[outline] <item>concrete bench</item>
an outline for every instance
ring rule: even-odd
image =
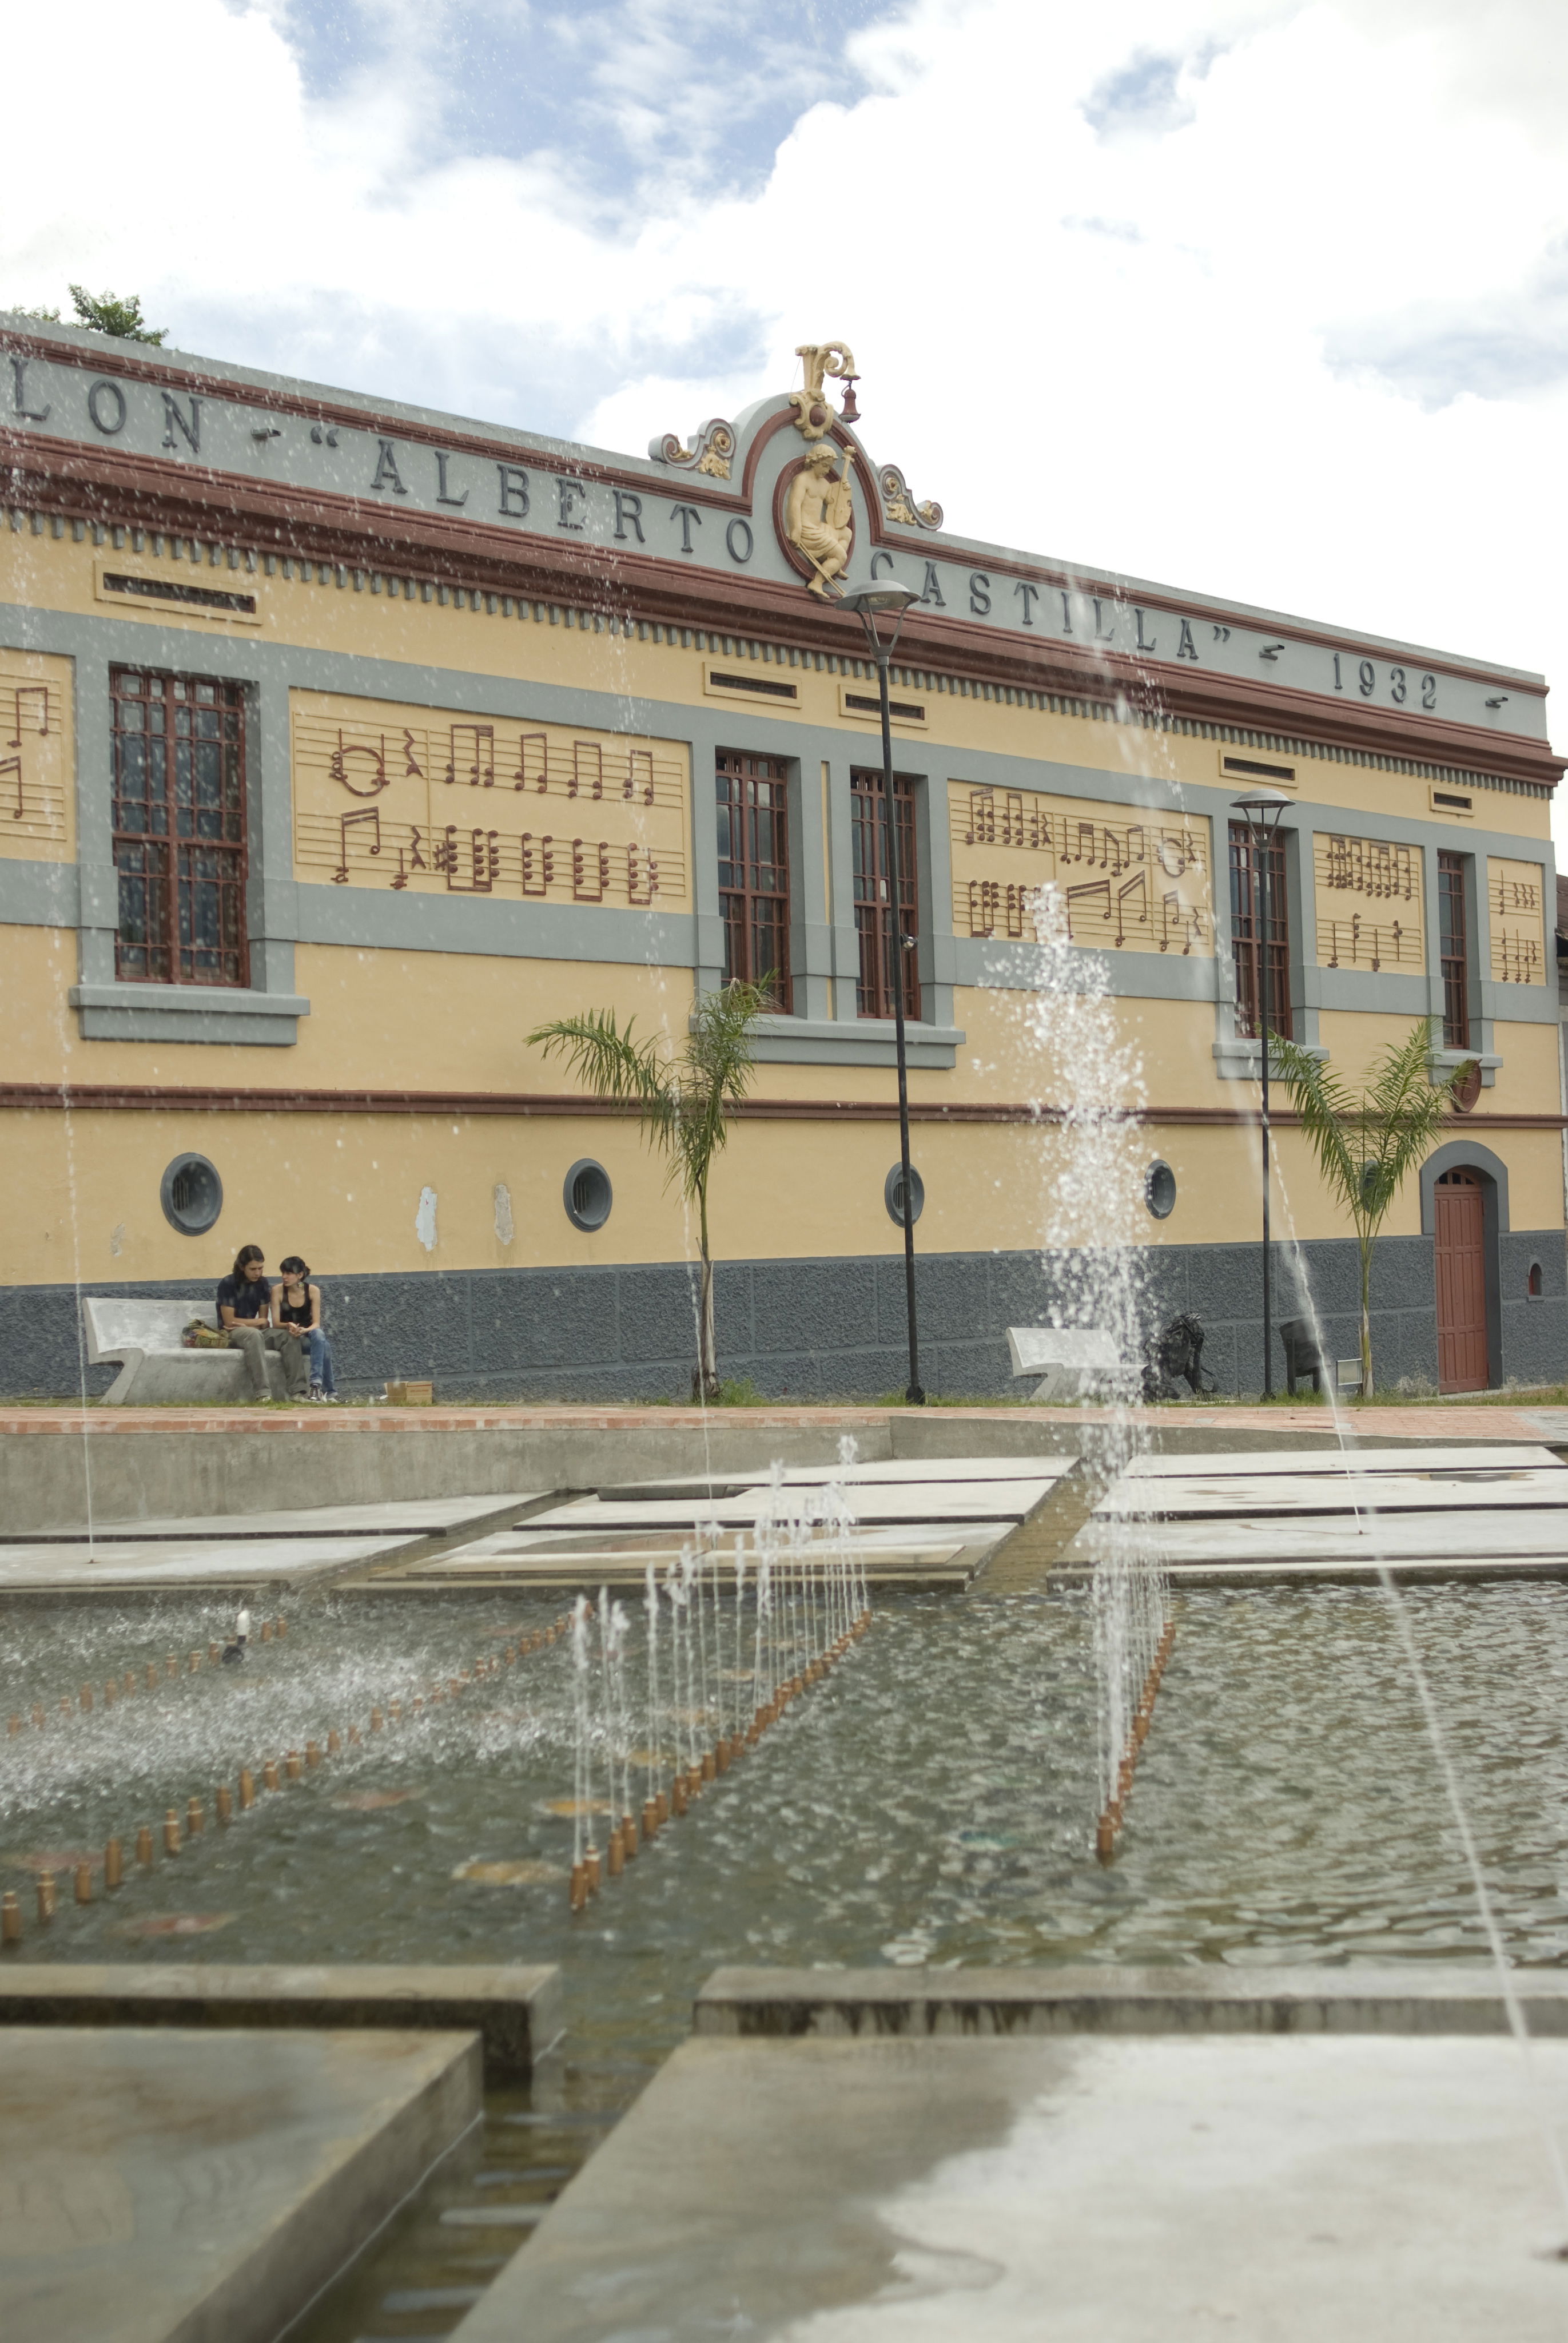
[[[1132,1395],[1136,1380],[1122,1363],[1112,1336],[1103,1329],[1009,1328],[1008,1334],[1014,1380],[1030,1375],[1042,1377],[1030,1397],[1037,1402],[1064,1403],[1074,1400]]]
[[[216,1323],[216,1304],[210,1300],[140,1301],[84,1296],[81,1305],[88,1363],[117,1363],[122,1371],[105,1396],[105,1403],[181,1402],[196,1404],[246,1401],[251,1392],[245,1358],[238,1350],[183,1348],[183,1329],[196,1318]],[[286,1397],[279,1359],[271,1353],[266,1354],[269,1396]]]

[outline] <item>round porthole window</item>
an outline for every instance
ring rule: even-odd
[[[1144,1200],[1151,1216],[1160,1220],[1169,1217],[1174,1208],[1177,1196],[1177,1185],[1174,1173],[1170,1165],[1162,1160],[1155,1160],[1146,1170],[1144,1183]]]
[[[160,1203],[166,1218],[176,1230],[189,1235],[202,1234],[213,1227],[221,1214],[224,1192],[219,1175],[212,1162],[203,1155],[187,1153],[176,1158],[165,1171],[160,1185]]]
[[[588,1232],[598,1230],[608,1220],[613,1202],[613,1189],[608,1173],[602,1165],[591,1159],[580,1159],[570,1167],[564,1181],[563,1200],[568,1217],[576,1227]]]
[[[904,1182],[901,1162],[894,1165],[888,1173],[884,1187],[884,1203],[890,1218],[901,1228],[905,1223]],[[918,1170],[911,1166],[910,1179],[913,1203],[912,1218],[917,1223],[923,1211],[924,1196],[923,1182]]]

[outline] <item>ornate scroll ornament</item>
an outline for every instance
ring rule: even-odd
[[[804,387],[789,394],[790,402],[796,407],[796,427],[808,442],[820,440],[839,417],[828,402],[823,379],[829,376],[843,381],[847,388],[842,419],[852,422],[858,418],[853,387],[858,378],[853,356],[847,343],[832,340],[825,344],[799,346],[795,354],[802,360],[806,377]]]
[[[783,518],[785,535],[809,565],[808,590],[824,599],[842,595],[841,577],[849,561],[853,539],[854,518],[848,452],[844,452],[841,470],[834,471],[835,458],[842,452],[830,444],[812,445],[789,483]]]
[[[936,530],[941,528],[944,517],[941,506],[931,499],[915,506],[900,468],[888,464],[879,473],[879,486],[885,516],[890,522]]]
[[[734,427],[723,418],[711,418],[694,437],[693,446],[687,447],[672,432],[658,436],[650,441],[648,451],[650,459],[721,479],[729,479],[736,443]]]

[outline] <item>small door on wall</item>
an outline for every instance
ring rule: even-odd
[[[1479,1391],[1488,1387],[1487,1286],[1483,1188],[1479,1173],[1458,1168],[1441,1174],[1434,1184],[1436,1298],[1440,1389],[1446,1393]]]

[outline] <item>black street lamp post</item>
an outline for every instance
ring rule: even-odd
[[[890,980],[893,996],[901,1159],[901,1212],[904,1238],[909,1371],[906,1403],[923,1406],[926,1396],[920,1382],[914,1249],[914,1201],[910,1138],[904,984],[905,953],[914,950],[916,939],[904,934],[900,852],[895,807],[890,721],[890,662],[906,612],[920,598],[911,588],[888,578],[846,592],[842,605],[859,615],[879,679],[883,773],[884,858],[890,898],[891,949]],[[885,645],[879,633],[877,620],[886,615],[895,622]]]
[[[1258,953],[1258,1021],[1261,1049],[1261,1093],[1262,1221],[1263,1399],[1272,1398],[1272,1310],[1271,1236],[1270,959],[1272,907],[1271,869],[1281,815],[1292,800],[1281,791],[1261,789],[1233,802],[1233,809],[1247,820],[1251,849],[1251,905]]]

